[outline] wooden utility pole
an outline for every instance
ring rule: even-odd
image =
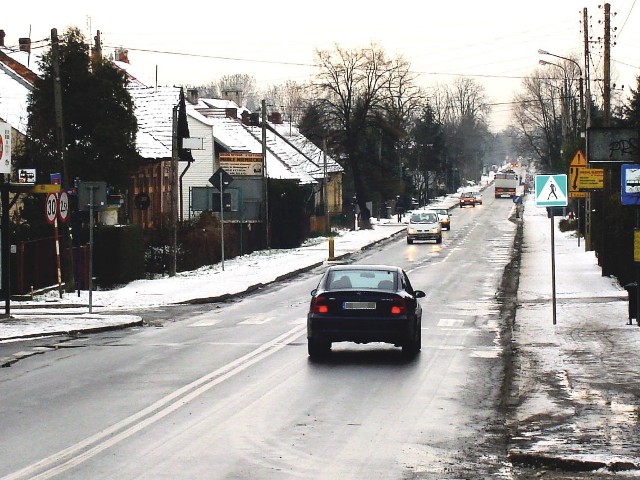
[[[584,131],[585,137],[585,156],[589,159],[589,150],[587,130],[591,125],[591,98],[590,79],[589,56],[589,46],[588,19],[587,8],[583,8],[584,54],[584,78],[586,95],[585,96],[585,127]],[[592,240],[592,228],[591,215],[592,205],[591,192],[588,192],[585,201],[585,209],[584,213],[585,223],[585,230],[584,243],[585,251],[593,251]]]
[[[610,62],[610,3],[604,3],[604,46],[603,83],[603,104],[604,126],[609,127],[610,125],[611,109],[611,85]]]
[[[268,191],[268,186],[267,163],[266,158],[267,154],[266,141],[266,101],[263,99],[261,103],[261,115],[262,137],[262,147],[263,167],[264,189],[264,203],[265,207],[264,211],[264,215],[266,239],[266,246],[268,250],[270,247],[270,225],[269,214]]]
[[[59,46],[57,29],[53,28],[51,31],[51,44],[52,64],[54,76],[53,81],[56,137],[59,155],[61,156],[62,171],[61,190],[66,191],[69,187],[69,177],[67,165],[66,146],[63,123],[62,93],[61,82]],[[61,244],[62,250],[61,255],[63,263],[63,274],[65,281],[65,292],[72,293],[75,289],[75,276],[72,245],[70,230],[66,221],[61,226]]]
[[[178,105],[173,107],[172,122],[172,146],[171,169],[171,190],[170,194],[171,202],[171,218],[170,222],[171,228],[171,259],[169,271],[169,276],[175,276],[177,272],[177,251],[178,195],[178,123],[177,119],[178,115]]]

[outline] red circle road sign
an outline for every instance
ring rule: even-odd
[[[59,194],[58,203],[58,215],[61,222],[66,222],[68,218],[69,214],[69,197],[67,193],[63,191]]]
[[[49,193],[46,198],[45,209],[46,219],[49,224],[53,224],[55,220],[57,213],[58,205],[58,201],[57,197],[55,193]]]

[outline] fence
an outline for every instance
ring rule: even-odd
[[[55,241],[55,237],[48,237],[40,239],[18,242],[15,254],[11,256],[11,295],[25,295],[38,290],[58,286],[58,280]],[[76,282],[79,282],[79,289],[88,289],[89,249],[87,245],[73,248]]]

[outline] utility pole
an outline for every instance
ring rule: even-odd
[[[588,19],[587,8],[583,8],[584,54],[584,77],[586,92],[585,111],[586,111],[584,132],[585,136],[585,153],[587,160],[589,157],[589,149],[587,131],[591,124],[591,99],[590,78],[589,55],[589,46]],[[591,213],[592,205],[591,192],[588,192],[585,201],[585,210],[584,214],[585,220],[585,251],[593,251],[592,240],[592,232]]]
[[[610,3],[604,3],[604,47],[603,84],[603,123],[605,127],[610,127],[611,121],[611,117],[610,99],[611,95],[610,82]],[[611,193],[612,173],[611,168],[609,164],[605,164],[604,189],[602,196],[602,204],[600,210],[602,243],[600,255],[602,258],[602,276],[608,276],[610,273],[610,260],[611,256],[609,250],[609,229],[605,228],[606,222],[606,214],[605,209]]]
[[[66,145],[63,122],[62,95],[60,65],[59,42],[56,28],[51,29],[51,30],[51,44],[52,64],[54,76],[53,81],[54,104],[55,114],[55,128],[58,151],[61,158],[62,174],[61,188],[64,192],[69,186],[69,180],[67,164]],[[71,233],[67,223],[63,222],[61,229],[61,236],[62,256],[64,268],[63,271],[65,282],[65,290],[68,294],[74,291],[75,285],[72,244],[71,239]]]
[[[267,158],[266,137],[266,100],[263,99],[261,103],[261,109],[262,141],[263,172],[264,184],[264,198],[265,210],[264,208],[265,220],[266,248],[270,249],[270,226],[269,215],[268,192]]]
[[[604,127],[610,127],[611,105],[611,85],[610,62],[610,4],[605,2],[604,7],[604,55],[603,74],[604,78],[603,93]]]
[[[327,147],[326,138],[323,138],[323,191],[324,207],[326,232],[329,236],[331,233],[330,219],[329,212],[328,188],[327,167]]]
[[[172,146],[171,169],[171,189],[170,193],[171,203],[171,260],[169,272],[170,277],[175,276],[177,271],[177,232],[178,210],[178,148],[177,117],[178,105],[173,106],[172,123]]]

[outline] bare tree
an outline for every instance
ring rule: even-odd
[[[304,99],[306,86],[293,81],[288,81],[283,84],[275,85],[268,87],[261,95],[266,101],[267,105],[271,106],[275,110],[281,112],[286,120],[294,124],[299,122],[305,101]]]
[[[447,190],[455,190],[463,179],[474,180],[478,179],[481,173],[487,148],[486,143],[493,138],[488,129],[487,120],[490,110],[484,87],[475,80],[470,78],[460,77],[450,85],[438,86],[431,97],[431,103],[434,109],[437,121],[443,125],[445,142],[444,153],[445,162],[444,179]]]
[[[365,204],[372,198],[372,182],[375,174],[382,175],[379,167],[375,172],[368,167],[373,157],[382,157],[382,149],[386,147],[388,152],[397,155],[397,141],[405,135],[406,115],[417,107],[408,98],[418,91],[413,86],[413,78],[409,71],[409,64],[401,58],[388,59],[384,50],[373,44],[365,48],[344,49],[337,45],[333,50],[320,50],[316,52],[318,72],[313,82],[314,111],[321,112],[329,139],[351,173],[354,191],[361,214],[362,227],[370,227],[370,212]],[[400,171],[401,165],[397,165],[396,174]]]
[[[515,95],[512,116],[514,120],[514,127],[518,133],[525,141],[524,148],[528,149],[543,166],[551,167],[553,159],[559,159],[562,145],[562,108],[563,94],[560,80],[548,69],[537,69],[529,76],[523,79],[522,83],[523,91]]]
[[[216,83],[218,91],[221,97],[234,100],[239,106],[248,108],[250,110],[259,110],[260,101],[257,97],[256,86],[256,82],[255,78],[247,74],[234,74],[232,75],[226,75],[219,78]]]

